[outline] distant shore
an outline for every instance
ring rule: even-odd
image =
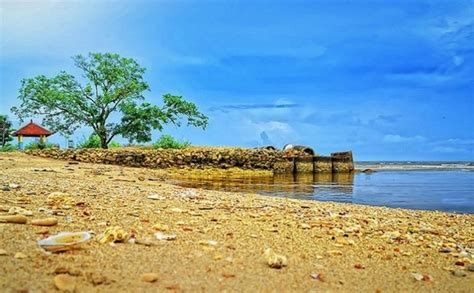
[[[377,171],[397,171],[424,170],[429,171],[432,170],[461,170],[474,171],[474,162],[467,161],[465,162],[449,162],[427,161],[357,161],[354,162],[356,170],[361,171],[368,169],[371,169]]]

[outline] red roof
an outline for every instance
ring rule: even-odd
[[[17,136],[21,135],[26,137],[30,137],[49,136],[53,134],[48,130],[39,125],[35,124],[32,120],[28,124],[13,133],[13,136]]]

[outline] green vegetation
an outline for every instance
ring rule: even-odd
[[[88,138],[84,138],[84,140],[76,146],[79,148],[99,148],[101,147],[101,143],[100,138],[99,136],[95,134],[91,134]]]
[[[121,147],[120,143],[119,143],[115,141],[111,141],[108,146],[110,148],[119,148]]]
[[[191,145],[190,144],[190,143],[186,141],[185,142],[181,142],[177,140],[170,135],[163,135],[153,144],[153,148],[158,149],[156,148],[169,149],[183,149]]]
[[[151,138],[151,131],[155,129],[161,131],[164,125],[170,123],[180,127],[184,118],[188,126],[200,127],[204,129],[208,123],[208,117],[201,113],[194,103],[186,101],[182,97],[169,94],[163,95],[163,105],[160,107],[144,101],[143,93],[149,89],[149,84],[142,79],[146,68],[141,67],[134,59],[121,57],[117,54],[105,53],[91,53],[86,57],[80,55],[73,57],[76,67],[80,69],[87,80],[86,84],[81,84],[74,76],[63,71],[51,78],[42,75],[22,80],[19,92],[20,106],[10,109],[22,120],[27,117],[38,115],[43,115],[43,123],[53,131],[68,136],[81,126],[89,126],[99,138],[101,148],[106,148],[115,136],[120,135],[132,142],[149,142]],[[119,122],[111,122],[112,115],[114,120]]]
[[[26,150],[32,150],[43,149],[47,149],[54,148],[55,146],[54,144],[37,141],[35,141],[28,144],[23,148]]]
[[[86,138],[80,143],[79,143],[77,147],[80,148],[101,148],[101,142],[100,137],[96,134],[92,134],[87,138]],[[110,148],[117,148],[121,146],[118,142],[115,141],[111,141],[108,146]]]
[[[12,127],[12,123],[9,120],[7,115],[0,115],[0,147],[3,148],[13,139],[11,135],[13,131]]]
[[[6,144],[2,146],[0,146],[0,152],[8,152],[18,150],[18,147],[15,145],[9,143],[7,144]]]

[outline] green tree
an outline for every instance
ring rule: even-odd
[[[12,127],[12,123],[9,120],[7,115],[0,115],[0,147],[3,147],[12,140],[12,136],[11,135],[13,131]]]
[[[22,120],[30,115],[42,115],[44,124],[54,131],[66,135],[70,135],[78,128],[82,126],[90,126],[99,137],[101,147],[105,149],[115,136],[120,135],[132,142],[147,142],[151,140],[151,131],[155,129],[162,130],[164,125],[168,122],[180,127],[184,119],[188,126],[200,127],[204,129],[208,123],[208,118],[200,112],[194,103],[186,101],[182,97],[169,94],[163,95],[163,103],[161,107],[144,101],[143,93],[150,88],[143,78],[145,70],[134,59],[121,57],[117,54],[105,53],[91,53],[86,57],[80,55],[73,57],[76,67],[80,69],[86,82],[82,85],[74,76],[62,71],[57,76],[50,78],[43,75],[32,78],[22,80],[19,97],[21,106],[10,109]]]

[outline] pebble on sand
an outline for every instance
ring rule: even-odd
[[[66,274],[58,274],[60,275],[56,275],[53,280],[55,285],[57,289],[61,291],[72,292],[74,291],[76,286],[75,283],[74,277],[72,277]]]
[[[147,273],[143,274],[141,278],[142,280],[142,281],[150,283],[156,282],[158,279],[158,275],[155,273]]]
[[[27,258],[27,255],[21,252],[18,252],[13,256],[17,259],[23,259]]]
[[[11,223],[22,224],[26,224],[27,222],[27,218],[23,215],[11,215],[7,216],[1,216],[0,219],[0,223]]]
[[[52,217],[49,218],[37,219],[32,220],[31,223],[32,225],[41,226],[52,226],[57,225],[58,221],[56,218]]]

